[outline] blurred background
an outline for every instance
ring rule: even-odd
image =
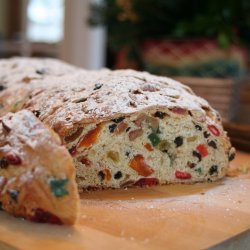
[[[129,68],[148,71],[155,74],[172,77],[190,86],[195,93],[207,99],[222,115],[224,124],[235,145],[239,148],[250,151],[250,52],[250,0],[222,0],[218,1],[206,0],[105,0],[0,0],[0,59],[15,56],[51,57],[61,59],[78,66],[88,69],[98,69],[104,67],[115,69]]]

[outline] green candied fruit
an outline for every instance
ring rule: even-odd
[[[51,182],[49,182],[51,190],[54,195],[54,196],[58,197],[62,197],[69,194],[67,189],[68,179],[66,178],[64,179],[54,179],[49,181]]]
[[[195,170],[200,176],[202,173],[202,169],[200,168],[195,169]]]
[[[148,134],[148,138],[153,146],[155,147],[160,143],[160,139],[157,134],[153,132],[153,134],[152,132],[149,136]]]

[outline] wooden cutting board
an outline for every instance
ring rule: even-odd
[[[250,178],[244,177],[225,178],[221,182],[190,185],[173,185],[149,188],[136,188],[124,190],[113,190],[84,193],[81,200],[81,217],[79,223],[73,227],[36,224],[12,217],[0,211],[0,249],[41,249],[66,250],[91,249],[95,250],[104,249],[202,249],[212,246],[245,230],[250,228]],[[239,153],[233,164],[243,164],[250,167],[250,154]]]

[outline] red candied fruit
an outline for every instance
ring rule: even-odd
[[[34,222],[43,223],[48,223],[53,224],[62,225],[63,223],[57,216],[51,213],[40,208],[35,208],[37,209],[33,209],[34,214],[28,218],[30,220]]]
[[[140,187],[145,186],[153,186],[158,184],[159,182],[157,178],[142,178],[140,179],[133,185],[138,186],[142,186]]]
[[[170,108],[170,110],[174,113],[184,115],[187,113],[187,110],[182,108],[174,107],[175,108]]]
[[[191,179],[192,177],[193,176],[189,173],[187,172],[183,172],[178,170],[175,172],[175,177],[178,179]]]
[[[14,165],[20,165],[22,162],[20,157],[16,155],[12,154],[8,154],[10,155],[6,155],[5,159],[7,160],[9,164]]]
[[[198,145],[196,149],[202,157],[206,157],[208,155],[208,151],[205,145],[203,144],[199,144],[201,145]]]
[[[214,125],[208,125],[208,128],[211,133],[216,136],[219,136],[220,134],[220,132],[218,128]]]

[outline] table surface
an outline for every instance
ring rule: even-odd
[[[123,190],[112,190],[89,192],[81,195],[81,216],[79,221],[74,227],[39,224],[29,222],[9,216],[5,212],[0,212],[0,249],[51,249],[55,250],[102,249],[197,249],[207,248],[244,231],[250,227],[250,177],[246,175],[240,177],[226,178],[218,182],[189,185],[171,185],[148,188],[134,188]],[[250,154],[239,152],[233,165],[238,166],[243,164],[245,168],[250,166]]]

